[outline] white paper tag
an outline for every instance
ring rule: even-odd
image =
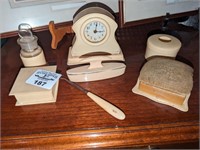
[[[62,75],[54,72],[53,72],[45,70],[39,69],[33,73],[26,81],[27,84],[29,84],[40,87],[46,89],[51,89],[54,85],[59,79],[61,76]]]

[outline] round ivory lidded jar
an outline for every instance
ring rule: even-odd
[[[180,40],[173,36],[165,34],[157,34],[150,36],[147,41],[147,45],[146,49],[145,58],[147,59],[154,56],[163,56],[175,58],[177,54],[181,47],[181,43]]]

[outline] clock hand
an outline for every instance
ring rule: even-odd
[[[105,32],[103,31],[95,31],[98,32]]]
[[[97,33],[97,23],[96,21],[95,30],[92,32]]]
[[[95,30],[97,30],[97,21],[96,23]]]
[[[105,31],[100,31],[94,30],[95,35],[98,31],[100,33],[103,32]]]

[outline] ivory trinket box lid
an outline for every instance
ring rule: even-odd
[[[26,81],[36,70],[41,69],[53,72],[56,72],[56,66],[44,66],[42,67],[23,68],[21,68],[10,92],[9,95],[10,96],[14,95],[17,101],[15,105],[17,106],[28,105],[36,104],[49,103],[56,102],[57,97],[58,87],[59,82],[57,81],[53,87],[49,90],[50,89],[44,89],[40,87],[34,86],[26,83]]]

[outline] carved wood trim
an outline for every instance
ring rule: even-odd
[[[189,123],[177,123],[153,125],[140,126],[121,128],[116,127],[111,129],[106,129],[75,131],[71,131],[59,133],[45,134],[41,134],[26,136],[2,137],[2,148],[20,148],[23,144],[23,148],[33,148],[44,149],[49,148],[64,149],[83,148],[102,147],[100,148],[113,147],[124,147],[122,146],[130,147],[134,146],[135,147],[147,147],[149,142],[153,144],[150,146],[156,146],[158,143],[162,145],[176,143],[178,138],[178,143],[183,143],[187,141],[187,136],[194,141],[198,138],[198,134],[194,134],[195,132],[197,133],[199,124],[196,122]],[[188,135],[186,136],[181,136],[183,133]],[[162,140],[158,138],[156,137],[162,137]],[[140,130],[140,133],[137,132]]]

